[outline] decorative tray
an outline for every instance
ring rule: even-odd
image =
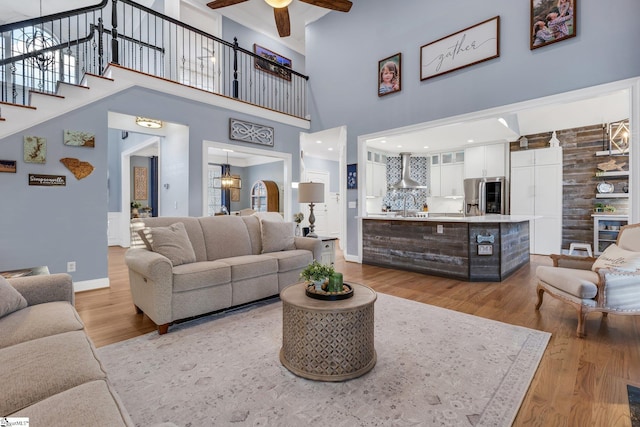
[[[315,299],[322,300],[331,301],[342,300],[350,298],[354,295],[353,287],[347,283],[343,283],[343,292],[333,292],[319,291],[315,289],[315,285],[311,283],[306,286],[305,292],[307,296]]]

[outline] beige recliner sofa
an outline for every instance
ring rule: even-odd
[[[166,333],[170,324],[178,320],[184,319],[277,295],[283,288],[298,281],[301,270],[315,259],[320,259],[323,244],[319,239],[293,236],[293,224],[284,222],[279,215],[261,219],[259,215],[244,216],[174,217],[142,218],[138,225],[148,242],[147,248],[131,247],[125,254],[125,261],[129,269],[130,284],[133,300],[137,310],[144,313],[157,325],[160,334]],[[183,235],[179,223],[183,225],[189,243],[180,243]],[[152,239],[164,238],[166,256],[162,254],[161,242]],[[161,230],[171,236],[173,231],[177,237],[168,238],[159,234]],[[193,253],[188,250],[180,246],[191,246]]]
[[[0,388],[0,420],[5,417],[28,418],[31,426],[130,426],[134,425],[109,381],[91,341],[85,333],[83,324],[74,308],[74,295],[71,276],[64,274],[54,274],[22,277],[8,280],[0,279]]]

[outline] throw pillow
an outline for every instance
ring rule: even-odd
[[[184,264],[192,263],[196,261],[196,257],[195,252],[187,234],[184,224],[179,222],[166,227],[155,227],[149,228],[151,250],[169,258],[173,266]]]
[[[13,312],[27,307],[27,302],[23,296],[14,288],[9,283],[4,277],[0,276],[0,318],[1,318]]]
[[[153,251],[152,246],[152,240],[153,240],[150,227],[146,227],[139,229],[137,232],[139,236],[143,242],[146,247],[147,250],[152,251]]]
[[[611,244],[598,258],[592,266],[592,270],[596,271],[601,268],[610,268],[624,271],[633,272],[640,271],[640,253],[626,250],[621,248],[615,244]]]
[[[294,236],[294,222],[267,221],[263,220],[261,223],[262,251],[264,253],[295,249]]]

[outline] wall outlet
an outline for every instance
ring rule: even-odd
[[[442,224],[438,224],[437,227],[437,234],[443,234],[443,226]]]
[[[67,271],[68,273],[77,271],[76,270],[76,263],[75,261],[71,261],[67,263]]]

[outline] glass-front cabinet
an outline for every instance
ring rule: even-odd
[[[597,255],[601,254],[607,247],[616,241],[621,227],[628,224],[628,215],[623,215],[605,214],[599,215],[595,214],[591,216],[594,218],[594,254]]]

